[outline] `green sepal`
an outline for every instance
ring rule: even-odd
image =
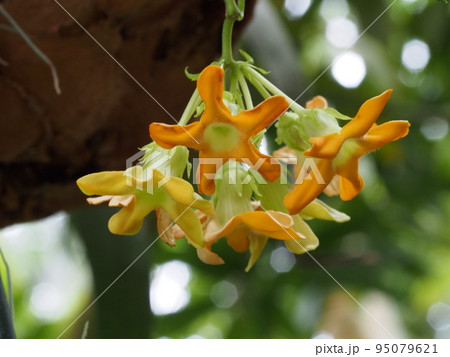
[[[185,76],[192,81],[197,81],[200,75],[200,73],[196,74],[191,74],[188,70],[188,66],[186,66],[184,70]]]
[[[202,102],[201,103],[196,109],[196,114],[195,112],[194,117],[196,117],[196,118],[200,116],[203,112],[205,108],[205,104],[206,103]]]
[[[346,120],[351,120],[354,118],[345,115],[336,110],[337,109],[331,108],[327,108],[325,109],[321,109],[331,115],[337,119]]]
[[[248,235],[250,243],[249,249],[250,253],[250,258],[247,267],[244,269],[247,273],[253,266],[259,258],[268,240],[268,237],[264,236],[256,235],[251,232],[250,231]]]
[[[240,54],[242,55],[247,62],[247,63],[252,64],[254,64],[254,59],[245,51],[241,49],[239,49]]]

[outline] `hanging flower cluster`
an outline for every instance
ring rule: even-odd
[[[344,200],[351,200],[362,190],[364,183],[358,171],[358,160],[364,155],[408,134],[409,123],[405,121],[391,121],[377,126],[376,122],[391,94],[390,89],[362,104],[354,119],[327,107],[327,101],[319,95],[308,102],[304,108],[287,96],[264,77],[265,72],[255,66],[250,56],[241,52],[246,61],[235,61],[231,56],[231,51],[225,51],[220,60],[207,67],[198,76],[188,75],[197,82],[196,88],[178,124],[151,123],[149,129],[152,142],[142,149],[145,153],[140,164],[123,171],[101,172],[82,177],[76,182],[84,194],[97,196],[87,200],[92,204],[107,202],[112,206],[122,207],[109,221],[110,232],[117,234],[135,234],[141,228],[144,218],[155,209],[160,238],[171,246],[175,246],[177,239],[185,238],[197,251],[198,257],[207,264],[224,264],[223,259],[213,251],[214,243],[223,238],[235,252],[251,252],[246,271],[256,262],[269,238],[283,240],[289,250],[299,255],[318,247],[319,240],[305,221],[313,219],[332,220],[338,222],[350,220],[347,215],[332,208],[317,198],[323,192],[328,195],[339,195]],[[276,122],[278,144],[285,145],[270,156],[262,153],[260,149],[266,128]],[[186,170],[190,178],[191,167],[188,148],[198,152],[194,160],[196,174],[192,185],[182,178]],[[254,106],[249,84],[265,99],[258,105]],[[224,28],[231,30],[229,23],[233,17],[227,16]],[[188,124],[189,120],[199,116],[199,120]],[[349,121],[341,128],[339,121]],[[292,171],[285,165],[292,165]],[[200,194],[195,193],[195,185]]]

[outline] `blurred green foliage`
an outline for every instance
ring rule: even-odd
[[[238,45],[253,56],[258,63],[270,71],[273,82],[302,104],[318,93],[325,96],[333,107],[352,117],[363,102],[390,87],[394,92],[380,120],[409,120],[412,124],[409,136],[384,148],[362,160],[361,170],[366,183],[363,193],[351,202],[344,203],[335,198],[324,198],[328,203],[352,216],[350,223],[310,222],[322,244],[312,254],[294,257],[282,249],[282,244],[271,240],[254,268],[248,273],[243,272],[249,256],[235,254],[222,240],[216,248],[227,263],[223,266],[207,266],[198,260],[194,250],[183,240],[173,249],[157,241],[140,259],[139,268],[128,271],[62,336],[80,338],[86,321],[93,320],[87,337],[130,337],[132,326],[139,330],[134,336],[182,338],[197,336],[212,338],[310,338],[322,330],[338,337],[388,337],[377,324],[342,290],[341,285],[395,337],[429,338],[434,337],[450,337],[450,207],[450,136],[447,132],[450,118],[450,46],[448,40],[450,32],[449,7],[434,0],[363,1],[351,0],[297,0],[306,10],[301,16],[288,12],[284,1],[259,1],[253,22]],[[74,300],[61,316],[49,320],[32,309],[32,293],[40,279],[39,273],[57,254],[38,248],[10,261],[15,289],[15,319],[18,336],[55,338],[106,288],[116,275],[101,276],[110,270],[121,273],[156,237],[155,228],[150,221],[146,237],[130,238],[96,236],[97,244],[83,244],[75,230],[67,228],[54,243],[78,261],[74,268],[84,272],[71,278],[83,280],[74,293]],[[328,15],[353,21],[361,36],[351,49],[365,60],[366,76],[357,88],[345,88],[336,81],[329,66],[346,48],[335,48],[327,38]],[[406,44],[415,38],[428,45],[430,58],[423,69],[409,70],[402,59]],[[149,281],[161,283],[151,287],[156,301],[172,301],[174,313],[163,314],[153,305],[153,315],[149,317],[148,289]],[[99,224],[100,216],[87,211],[83,216],[78,215],[73,226]],[[117,240],[122,259],[102,253],[111,240]],[[23,249],[0,236],[0,242],[5,252]],[[24,270],[23,259],[35,266],[35,273],[31,279]],[[187,272],[187,281],[181,284],[171,272]],[[175,270],[163,269],[176,260]],[[114,325],[110,332],[105,332],[105,324]],[[141,239],[138,245],[128,245],[134,239]],[[268,146],[276,149],[273,139]],[[274,127],[268,134],[274,137]],[[106,215],[100,222],[106,224]]]

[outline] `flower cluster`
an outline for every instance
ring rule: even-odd
[[[247,56],[247,61],[219,62],[207,67],[197,77],[197,87],[178,125],[151,123],[149,130],[153,142],[143,148],[145,152],[140,164],[121,172],[101,172],[82,177],[76,182],[84,194],[99,196],[87,199],[92,204],[107,202],[112,206],[123,207],[109,220],[109,230],[116,234],[134,234],[139,231],[146,215],[155,210],[160,238],[173,247],[178,239],[185,238],[197,251],[198,257],[207,264],[224,264],[223,259],[213,251],[214,243],[224,238],[235,252],[251,252],[246,271],[256,262],[269,238],[283,240],[289,250],[299,255],[317,247],[319,240],[305,221],[317,219],[345,222],[350,218],[316,198],[323,192],[329,195],[339,195],[345,201],[353,198],[363,189],[363,180],[358,172],[358,161],[360,157],[408,134],[408,121],[392,121],[379,125],[375,123],[391,94],[391,89],[363,103],[355,117],[350,118],[327,106],[327,101],[319,96],[308,102],[304,108],[288,97],[266,79]],[[276,122],[277,143],[285,145],[271,156],[261,153],[260,148],[266,128]],[[182,178],[185,172],[190,175],[189,148],[198,152],[194,181],[200,194],[196,193],[193,185]],[[261,94],[264,100],[254,108],[249,83]],[[229,89],[224,86],[225,68],[229,71]],[[200,116],[198,121],[188,124],[193,116]],[[339,124],[339,120],[348,121],[342,128]],[[292,171],[286,166],[292,164]]]

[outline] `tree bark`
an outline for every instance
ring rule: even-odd
[[[49,68],[25,43],[16,33],[0,29],[0,58],[7,62],[8,66],[0,65],[0,227],[20,222],[41,218],[60,210],[69,210],[82,205],[85,199],[74,183],[77,178],[90,172],[123,169],[127,158],[136,153],[140,147],[149,142],[148,125],[153,121],[176,123],[156,102],[160,103],[175,119],[179,118],[195,86],[184,75],[185,65],[193,72],[198,72],[215,58],[220,50],[220,36],[225,7],[221,0],[126,0],[59,0],[60,4],[91,33],[106,50],[143,85],[155,99],[150,98],[53,0],[10,0],[2,3],[4,7],[35,43],[54,63],[58,71],[62,92],[59,96],[55,93]],[[255,1],[249,1],[249,11]],[[6,20],[2,18],[0,23],[7,24]]]

